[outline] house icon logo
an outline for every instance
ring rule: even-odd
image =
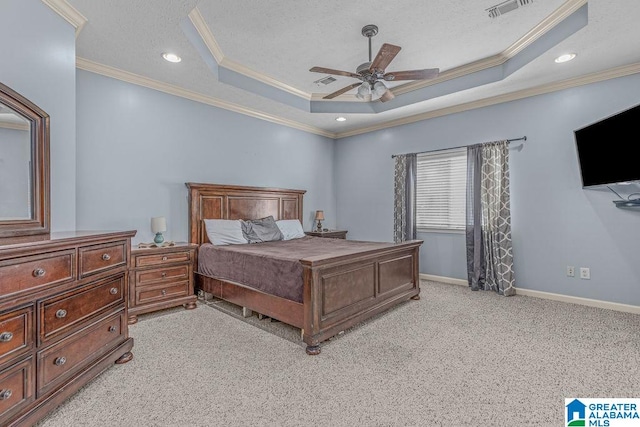
[[[575,399],[566,406],[566,411],[567,427],[574,427],[578,426],[583,427],[585,426],[585,413],[586,405],[579,400]]]

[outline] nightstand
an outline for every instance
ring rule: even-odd
[[[316,232],[318,231],[305,232],[305,234],[311,236],[329,238],[333,238],[346,239],[346,234],[349,232],[346,230],[327,230],[329,231]]]
[[[194,293],[194,265],[196,258],[196,244],[184,243],[177,243],[172,246],[153,248],[144,248],[132,247],[129,270],[130,277],[128,323],[133,324],[137,322],[137,315],[177,306],[184,305],[187,310],[196,308],[196,297]]]

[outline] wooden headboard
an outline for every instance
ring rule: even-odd
[[[272,215],[276,220],[285,219],[299,219],[302,224],[303,216],[303,196],[306,191],[302,190],[240,186],[198,183],[185,183],[189,190],[189,243],[203,244],[209,242],[203,222],[204,219],[257,219]]]

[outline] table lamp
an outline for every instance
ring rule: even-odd
[[[166,221],[165,217],[155,217],[151,219],[151,227],[152,231],[155,235],[154,242],[159,245],[165,240],[162,233],[166,231]]]
[[[317,232],[322,232],[322,225],[321,221],[325,219],[323,210],[317,210],[315,214],[315,219],[317,222]]]

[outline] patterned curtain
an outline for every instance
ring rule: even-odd
[[[415,202],[416,182],[417,156],[415,154],[396,155],[395,160],[394,193],[394,240],[396,243],[416,239],[416,206]]]
[[[472,290],[492,290],[504,296],[510,296],[516,293],[513,267],[509,183],[509,143],[507,140],[469,146],[467,153],[467,195],[466,228],[468,281]]]

